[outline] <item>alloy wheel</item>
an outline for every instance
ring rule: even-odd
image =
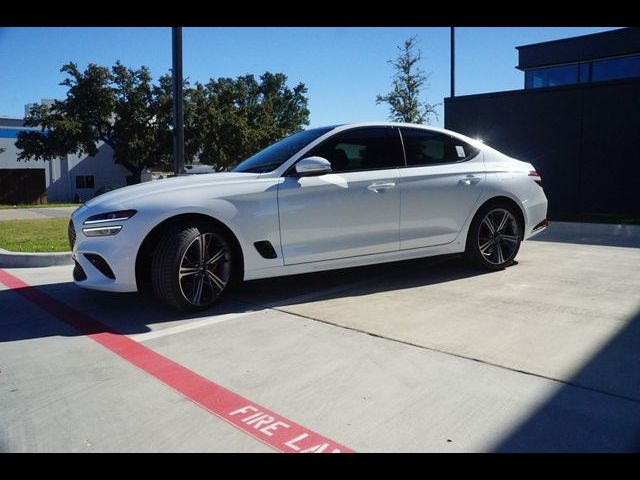
[[[478,232],[478,245],[480,252],[486,261],[494,265],[502,265],[512,260],[517,252],[520,239],[517,220],[509,210],[502,208],[496,208],[487,213],[481,222]]]
[[[220,235],[213,233],[202,233],[194,238],[185,251],[182,257],[178,274],[181,293],[187,302],[198,307],[209,305],[222,293],[229,281],[231,272],[231,256],[229,247],[225,241]]]

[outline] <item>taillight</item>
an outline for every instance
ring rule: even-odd
[[[533,180],[541,187],[543,186],[541,177],[537,171],[533,170],[531,170],[528,175],[531,177],[533,177]]]

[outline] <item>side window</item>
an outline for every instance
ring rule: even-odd
[[[431,165],[458,162],[468,159],[476,154],[478,150],[465,142],[445,134],[437,132],[424,130],[403,128],[401,131],[408,166]]]
[[[364,128],[358,128],[339,133],[331,137],[309,152],[306,156],[320,156],[325,158],[331,163],[333,172],[343,172],[395,168],[404,165],[399,134],[397,129],[389,127],[368,127]]]
[[[94,176],[92,175],[80,175],[75,177],[76,181],[76,188],[94,188]]]

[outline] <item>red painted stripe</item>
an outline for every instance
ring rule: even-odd
[[[0,269],[0,282],[21,295],[51,315],[68,324],[131,364],[137,367],[173,389],[191,401],[258,440],[281,452],[295,452],[340,453],[353,452],[350,449],[299,425],[199,375],[183,366],[119,333],[89,316],[72,308],[24,282],[18,278]]]

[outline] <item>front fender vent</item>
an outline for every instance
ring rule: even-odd
[[[254,246],[258,252],[263,258],[272,259],[277,258],[277,254],[274,248],[270,242],[265,240],[266,241],[260,241],[254,242]]]

